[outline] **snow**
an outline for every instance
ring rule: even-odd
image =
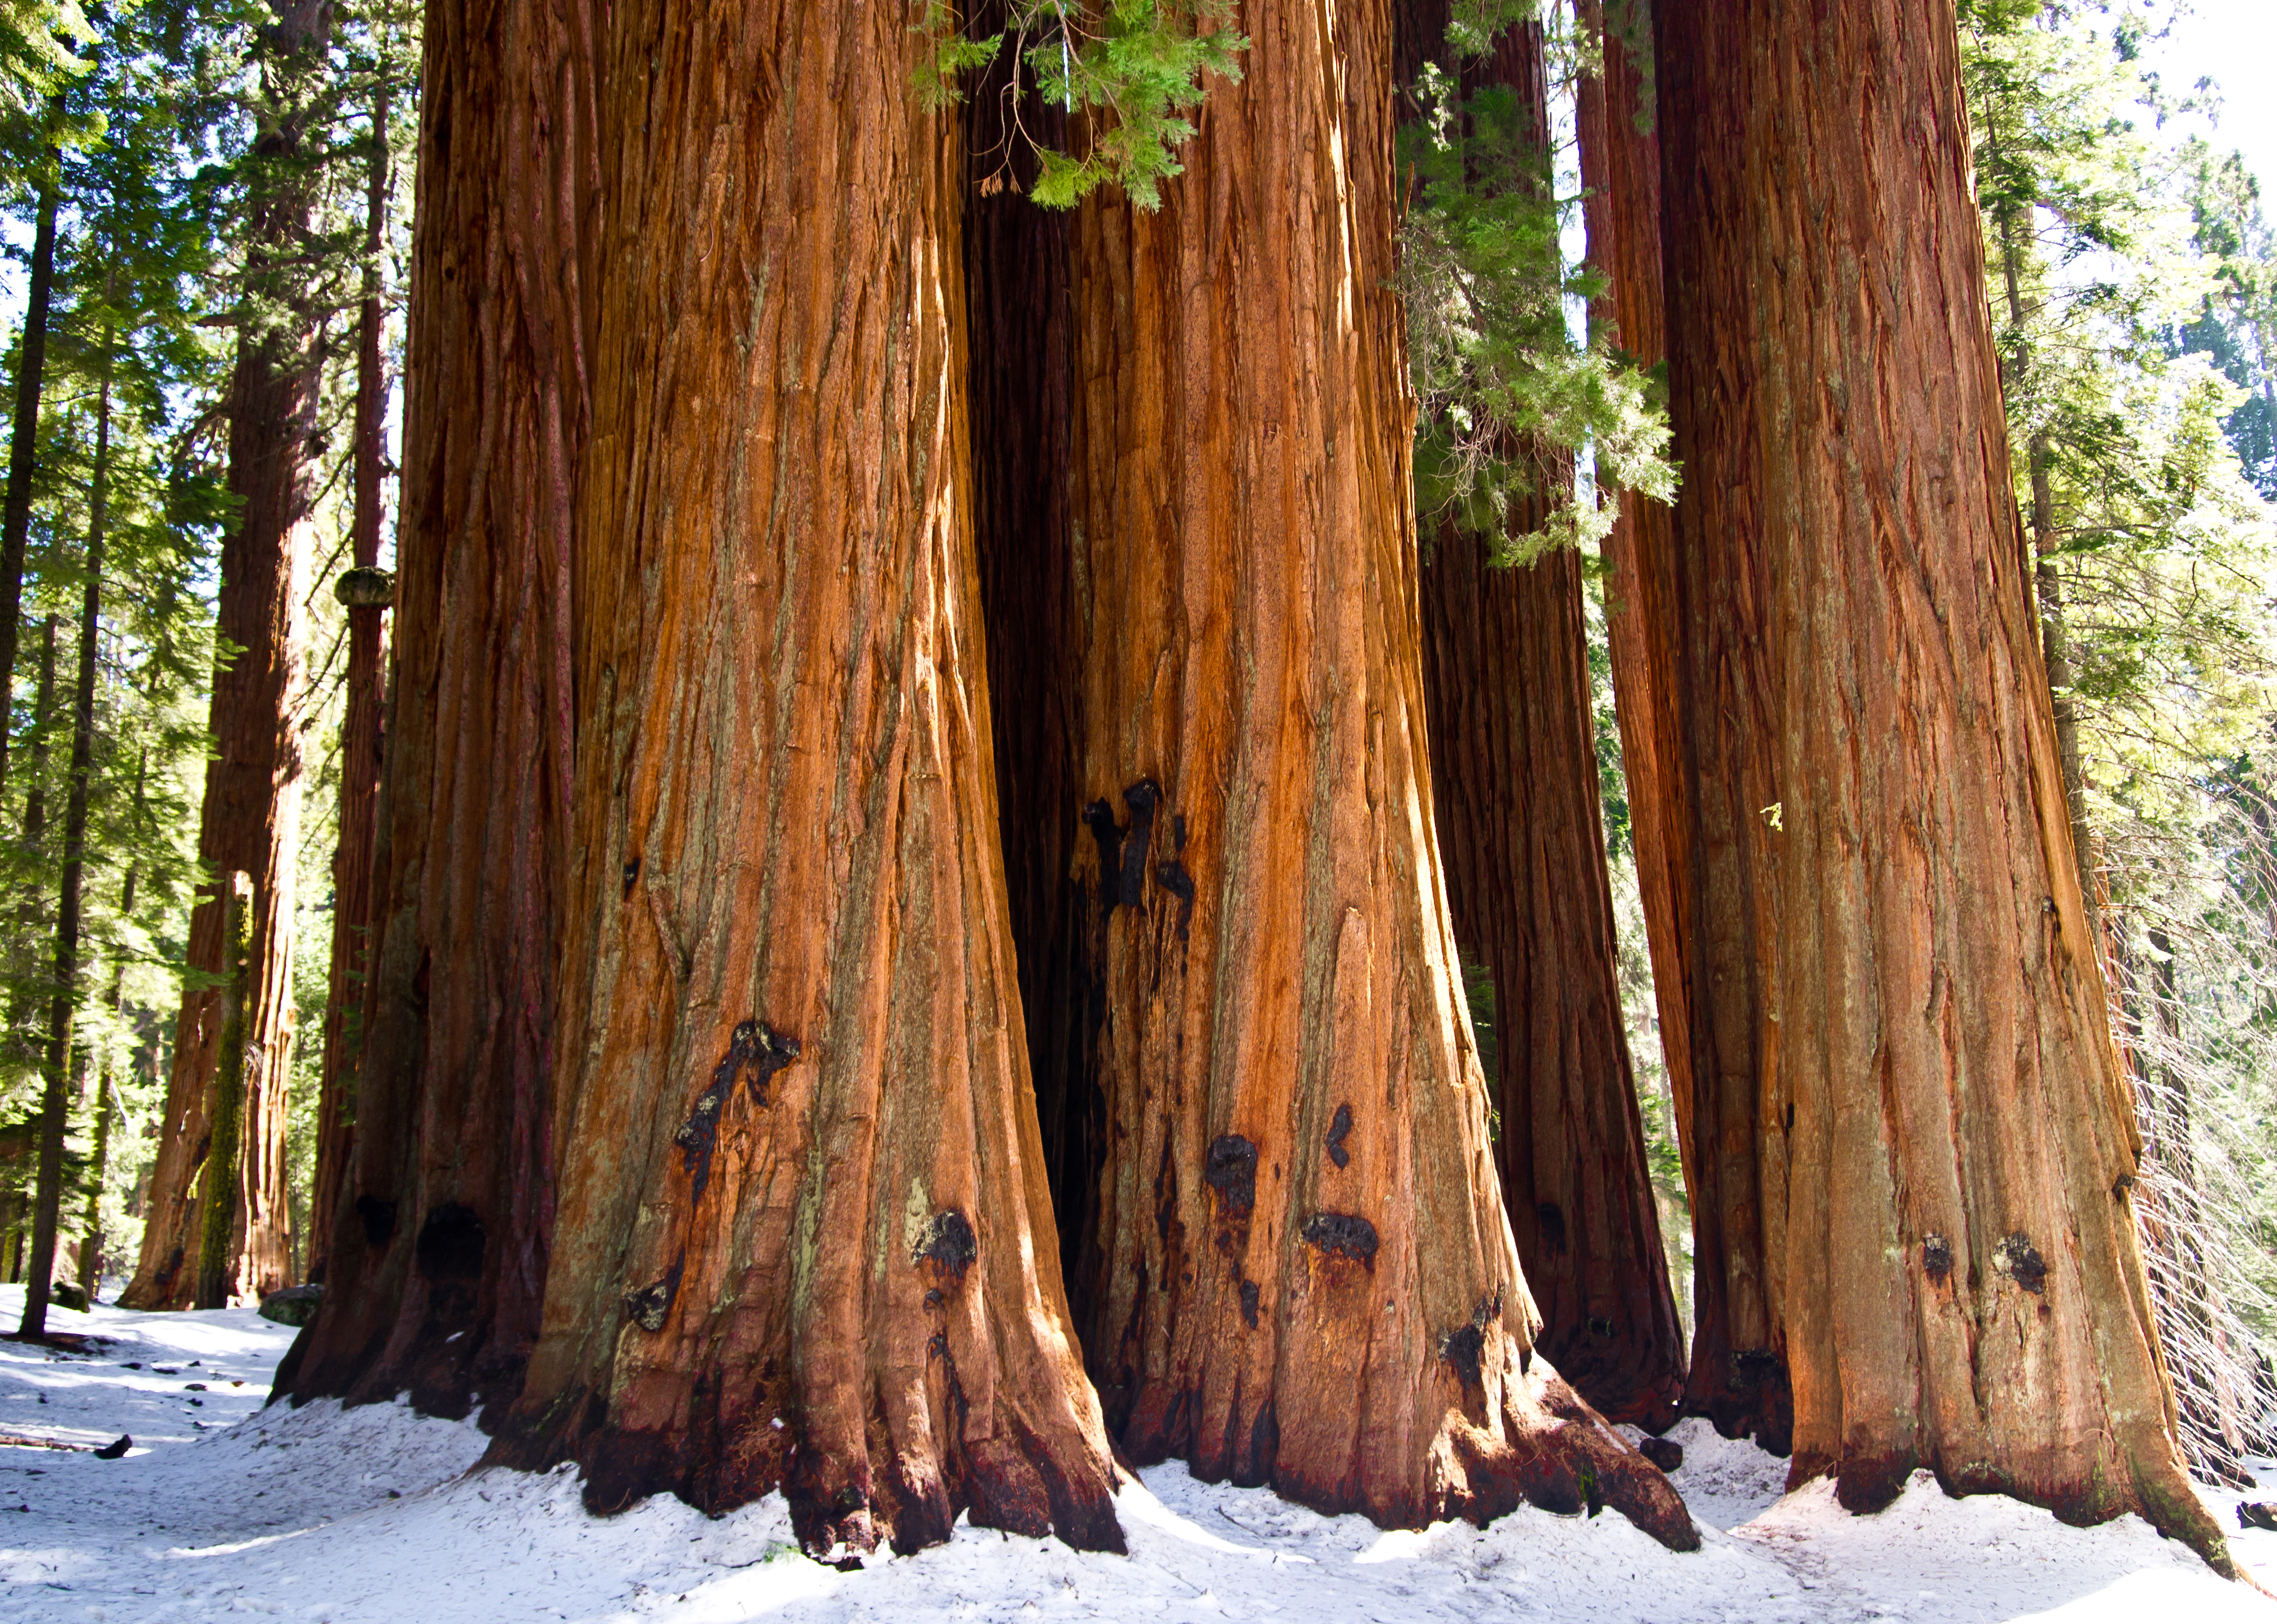
[[[131,1431],[136,1446],[123,1460],[0,1442],[0,1620],[184,1624],[251,1613],[331,1624],[633,1623],[961,1624],[965,1620],[1285,1620],[1291,1624],[1417,1624],[1540,1620],[1565,1624],[1812,1624],[1877,1619],[1978,1624],[2024,1620],[2088,1624],[2187,1609],[2192,1624],[2277,1624],[2277,1601],[2215,1578],[2195,1557],[2132,1517],[2089,1531],[1997,1497],[1950,1500],[1923,1475],[1880,1516],[1847,1515],[1822,1483],[1784,1495],[1785,1463],[1690,1422],[1670,1434],[1687,1452],[1674,1481],[1704,1526],[1702,1552],[1669,1553],[1618,1516],[1565,1520],[1526,1508],[1482,1531],[1460,1524],[1385,1532],[1358,1518],[1324,1518],[1260,1491],[1199,1483],[1176,1464],[1147,1470],[1118,1498],[1130,1555],[1108,1557],[962,1526],[947,1546],[842,1573],[799,1555],[779,1496],[715,1521],[664,1496],[607,1521],[583,1513],[575,1474],[472,1470],[485,1444],[472,1424],[419,1417],[402,1406],[261,1407],[292,1332],[245,1311],[144,1315],[101,1308],[55,1322],[110,1340],[89,1358],[0,1342],[0,1438],[100,1445]],[[2238,1559],[2277,1585],[2277,1533],[2234,1533]],[[2238,1496],[2204,1491],[2228,1529]],[[11,1323],[22,1299],[0,1288],[0,1315]]]

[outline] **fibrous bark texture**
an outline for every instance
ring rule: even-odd
[[[1095,1044],[1107,1146],[1089,1270],[1088,1353],[1114,1428],[1134,1460],[1184,1456],[1202,1476],[1271,1485],[1303,1503],[1407,1526],[1455,1513],[1483,1519],[1526,1499],[1577,1510],[1595,1489],[1665,1540],[1696,1538],[1673,1492],[1530,1355],[1535,1320],[1501,1201],[1433,833],[1406,454],[1412,425],[1393,293],[1389,11],[1380,0],[1336,9],[1256,0],[1238,19],[1251,42],[1242,81],[1214,89],[1159,215],[1098,202],[1078,217],[1077,470],[1090,636],[1085,674],[1086,879],[1099,900],[1091,958],[1105,1003]]]
[[[1494,1153],[1525,1273],[1544,1321],[1537,1348],[1607,1418],[1660,1430],[1674,1420],[1684,1384],[1684,1349],[1659,1231],[1618,989],[1611,892],[1604,865],[1578,557],[1563,550],[1514,569],[1490,567],[1483,541],[1446,530],[1422,572],[1423,646],[1438,835],[1458,940],[1493,974],[1497,1075],[1489,1082],[1500,1119]]]
[[[1687,484],[1679,541],[1719,528],[1725,601],[1745,599],[1761,666],[1732,721],[1752,729],[1725,772],[1767,756],[1778,794],[1744,804],[1776,880],[1766,912],[1765,1048],[1776,1055],[1778,1116],[1755,1121],[1763,1163],[1785,1196],[1766,1269],[1783,1318],[1794,1407],[1793,1482],[1830,1473],[1846,1506],[1878,1508],[1925,1468],[1953,1491],[2004,1491],[2087,1522],[2135,1509],[2227,1568],[2220,1536],[2182,1475],[2128,1201],[2138,1155],[2077,875],[1998,393],[1951,6],[1717,0],[1658,10],[1656,36],[1672,393]],[[1717,649],[1719,602],[1694,597],[1684,607],[1695,644]],[[1694,677],[1693,695],[1714,703],[1730,690]]]
[[[781,1487],[809,1548],[912,1547],[945,1539],[956,1519],[1118,1549],[1107,1440],[1067,1323],[1008,926],[967,495],[957,218],[965,182],[954,114],[926,110],[908,87],[920,42],[896,9],[650,0],[613,11],[603,118],[608,264],[577,553],[579,761],[561,1015],[561,1197],[540,1345],[500,1458],[576,1457],[599,1510],[661,1489],[718,1509]]]
[[[428,8],[421,108],[423,167],[415,233],[390,712],[373,869],[373,934],[354,1080],[354,1154],[331,1212],[325,1305],[280,1389],[367,1400],[406,1391],[421,1408],[452,1415],[514,1396],[537,1331],[552,1216],[552,1082],[572,743],[569,590],[575,472],[589,424],[587,256],[598,194],[590,14],[580,0],[514,0],[497,7],[437,0]]]
[[[1525,568],[1493,568],[1484,540],[1442,524],[1421,576],[1422,648],[1438,837],[1458,942],[1493,979],[1496,1037],[1490,1087],[1500,1123],[1494,1152],[1523,1269],[1544,1322],[1536,1349],[1607,1418],[1662,1430],[1676,1418],[1686,1358],[1660,1235],[1618,990],[1611,898],[1605,865],[1579,557],[1561,549]],[[1509,29],[1472,76],[1512,88],[1532,111],[1548,185],[1546,77],[1539,23]],[[1553,496],[1571,492],[1571,469],[1543,460],[1535,470],[1535,495],[1516,501],[1507,521],[1519,534],[1541,528]]]
[[[1778,1094],[1777,1032],[1765,995],[1774,881],[1765,844],[1778,812],[1762,660],[1762,566],[1750,547],[1756,499],[1748,488],[1711,488],[1693,473],[1693,446],[1751,433],[1741,403],[1711,390],[1675,414],[1675,455],[1685,478],[1674,511],[1628,493],[1605,552],[1608,637],[1642,901],[1668,1076],[1693,1213],[1695,1315],[1684,1406],[1732,1436],[1751,1435],[1776,1453],[1789,1448],[1793,1414],[1779,1299],[1785,1119]],[[1590,259],[1606,280],[1617,343],[1645,367],[1667,359],[1660,214],[1662,148],[1635,50],[1648,48],[1649,0],[1623,0],[1598,13],[1608,26],[1603,73],[1580,83],[1579,130]]]
[[[371,929],[372,874],[384,737],[385,605],[377,599],[385,578],[376,572],[382,530],[387,376],[383,350],[384,307],[377,265],[388,201],[388,93],[384,86],[374,99],[367,201],[366,271],[359,317],[353,448],[352,570],[337,587],[347,608],[349,643],[339,755],[340,778],[328,994],[323,1033],[308,1277],[321,1283],[327,1272],[331,1225],[353,1144],[353,1098]]]
[[[312,444],[317,434],[320,363],[301,272],[316,200],[305,158],[314,136],[312,76],[323,71],[331,19],[328,0],[284,0],[262,34],[261,66],[268,104],[255,136],[262,180],[252,189],[248,275],[273,307],[240,327],[229,400],[230,492],[242,502],[236,527],[224,538],[216,632],[240,652],[216,670],[209,723],[217,754],[208,762],[198,855],[213,873],[247,873],[253,887],[240,1185],[226,1277],[227,1294],[259,1296],[290,1283],[291,1255],[285,1178],[288,1060],[293,1025],[290,972],[303,761],[298,722],[304,672],[306,579],[313,523]],[[141,1257],[121,1305],[144,1309],[189,1307],[200,1242],[196,1186],[211,1134],[209,1115],[221,1025],[219,992],[205,987],[184,994]],[[224,900],[207,886],[192,912],[187,963],[210,974],[222,969]]]

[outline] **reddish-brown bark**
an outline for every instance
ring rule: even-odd
[[[272,309],[240,327],[229,400],[229,488],[243,505],[222,549],[216,632],[242,652],[216,669],[209,724],[218,753],[208,763],[198,853],[213,873],[247,873],[253,881],[239,1199],[225,1280],[230,1295],[259,1296],[289,1283],[292,1254],[285,1180],[287,1065],[293,1025],[290,979],[302,765],[298,713],[304,675],[305,617],[320,374],[315,320],[299,271],[314,212],[313,183],[297,162],[313,139],[311,77],[322,72],[331,17],[328,0],[282,0],[262,34],[261,68],[270,100],[254,142],[263,166],[251,203],[248,277]],[[209,987],[184,994],[141,1256],[121,1304],[143,1309],[189,1306],[200,1244],[196,1185],[210,1138],[209,1102],[220,1033],[218,991]],[[202,888],[192,915],[187,963],[208,973],[220,971],[225,909],[215,888]]]
[[[1845,1506],[1877,1508],[1926,1468],[1954,1491],[2003,1491],[2087,1522],[2136,1509],[2228,1570],[2222,1537],[2183,1476],[2128,1201],[2139,1156],[2079,881],[1999,396],[1951,5],[1716,0],[1659,9],[1656,27],[1672,394],[1687,483],[1677,534],[1716,568],[1713,595],[1687,591],[1694,696],[1740,736],[1710,762],[1776,882],[1730,897],[1732,917],[1760,925],[1764,1091],[1752,1126],[1765,1173],[1766,1292],[1783,1322],[1794,1407],[1793,1482],[1831,1473]],[[1702,843],[1712,851],[1719,810],[1702,804]]]
[[[1407,454],[1412,425],[1394,294],[1389,6],[1377,0],[1336,10],[1254,0],[1236,19],[1252,42],[1241,83],[1215,88],[1159,215],[1102,200],[1078,217],[1078,567],[1089,584],[1084,781],[1093,840],[1078,858],[1100,903],[1091,952],[1106,1011],[1095,1041],[1107,1146],[1089,1270],[1088,1357],[1123,1448],[1141,1462],[1181,1454],[1205,1477],[1266,1483],[1304,1503],[1405,1525],[1535,1502],[1575,1510],[1595,1491],[1667,1541],[1697,1538],[1669,1486],[1530,1356],[1535,1317],[1503,1209],[1432,827]]]
[[[1777,1453],[1787,1450],[1793,1415],[1775,1273],[1784,1161],[1775,1034],[1763,1001],[1771,877],[1763,843],[1778,798],[1767,755],[1760,660],[1759,571],[1735,540],[1752,522],[1749,491],[1708,489],[1691,476],[1691,446],[1703,437],[1739,431],[1734,407],[1714,393],[1677,417],[1675,453],[1686,481],[1674,512],[1628,492],[1606,550],[1608,634],[1632,820],[1664,1049],[1693,1212],[1695,1320],[1684,1406],[1732,1436],[1751,1435]],[[1644,44],[1650,0],[1620,0],[1604,45],[1604,75],[1580,81],[1579,131],[1590,259],[1610,283],[1606,302],[1619,346],[1647,368],[1667,359],[1660,214],[1662,155],[1643,76],[1624,41]]]
[[[1438,837],[1456,932],[1466,957],[1489,968],[1495,989],[1494,1097],[1500,1124],[1494,1150],[1522,1265],[1544,1322],[1536,1348],[1607,1418],[1661,1430],[1676,1418],[1686,1357],[1662,1245],[1618,994],[1611,899],[1605,865],[1579,558],[1561,550],[1527,568],[1492,568],[1483,541],[1442,524],[1420,579],[1423,664]],[[1547,88],[1539,23],[1511,28],[1466,80],[1509,87],[1532,109],[1545,187],[1549,184]],[[1516,500],[1507,519],[1515,534],[1541,529],[1552,500],[1572,490],[1571,470],[1544,461],[1535,470],[1535,494]]]
[[[347,613],[349,647],[344,678],[345,703],[339,749],[340,778],[328,993],[324,1018],[308,1277],[324,1281],[332,1233],[330,1216],[337,1206],[354,1139],[353,1100],[371,926],[372,875],[384,739],[385,576],[376,571],[382,530],[385,408],[388,385],[383,347],[385,315],[378,265],[388,196],[388,90],[382,86],[373,105],[365,248],[369,258],[358,318],[357,382],[353,425],[352,569],[334,587]]]
[[[1674,1420],[1684,1384],[1684,1348],[1659,1231],[1618,995],[1610,888],[1603,864],[1578,557],[1564,550],[1514,569],[1490,567],[1483,541],[1446,530],[1421,574],[1424,656],[1437,830],[1457,936],[1494,977],[1496,1076],[1489,1081],[1500,1118],[1495,1156],[1525,1273],[1544,1320],[1537,1348],[1607,1418],[1661,1430]]]
[[[958,220],[965,179],[953,113],[926,110],[909,88],[921,42],[895,9],[649,0],[612,12],[603,122],[605,290],[577,548],[579,763],[560,1025],[561,1195],[541,1340],[500,1458],[575,1457],[598,1509],[666,1488],[715,1509],[782,1487],[809,1547],[918,1546],[946,1538],[956,1518],[1119,1549],[1106,1437],[1067,1323],[1008,926],[967,493]]]
[[[406,1390],[421,1407],[451,1415],[514,1395],[537,1330],[552,1216],[552,1084],[569,776],[572,767],[569,593],[574,481],[588,426],[589,254],[598,193],[590,14],[579,0],[522,0],[495,8],[436,0],[428,8],[421,108],[423,167],[415,230],[391,697],[373,884],[373,938],[356,1077],[354,1152],[332,1211],[324,1308],[278,1386],[306,1397],[376,1399]]]

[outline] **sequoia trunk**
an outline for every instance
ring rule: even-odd
[[[494,7],[432,0],[426,15],[421,118],[423,167],[415,229],[390,711],[374,851],[360,1048],[349,1069],[354,1147],[326,1223],[326,1301],[278,1387],[295,1395],[376,1399],[407,1391],[421,1408],[451,1416],[514,1396],[537,1334],[553,1212],[551,1102],[572,738],[568,597],[575,483],[589,419],[586,267],[597,195],[590,14],[581,0],[516,0]]]
[[[1635,848],[1667,1071],[1694,1219],[1694,1325],[1683,1408],[1781,1454],[1788,1449],[1793,1415],[1778,1293],[1785,1124],[1778,1093],[1778,1044],[1765,995],[1772,878],[1764,845],[1778,813],[1761,665],[1761,568],[1742,538],[1752,534],[1752,492],[1709,486],[1694,473],[1694,445],[1744,430],[1728,402],[1706,395],[1674,413],[1675,452],[1685,482],[1673,511],[1628,492],[1605,554],[1608,636]],[[1590,259],[1606,278],[1618,345],[1647,368],[1667,359],[1661,212],[1663,151],[1647,96],[1651,7],[1648,0],[1591,9],[1607,26],[1602,74],[1580,81],[1579,131]]]
[[[595,417],[577,546],[579,758],[561,1018],[561,1197],[544,1331],[505,1457],[576,1456],[597,1509],[667,1488],[709,1509],[785,1489],[802,1540],[816,1551],[942,1541],[964,1507],[976,1523],[1118,1549],[1107,1441],[1068,1330],[1008,928],[967,494],[957,220],[964,176],[949,114],[925,110],[909,85],[922,42],[892,9],[650,0],[613,12],[602,151],[611,280],[599,309]]]
[[[334,587],[347,612],[349,642],[341,738],[338,842],[333,862],[334,903],[319,1089],[316,1177],[312,1192],[308,1278],[324,1280],[332,1234],[329,1218],[338,1203],[354,1139],[353,1098],[371,934],[372,873],[384,736],[384,621],[391,584],[377,569],[382,526],[385,407],[388,387],[383,348],[384,309],[378,265],[388,196],[388,89],[384,84],[374,97],[371,135],[373,149],[368,176],[363,297],[360,309],[353,437],[353,568]]]
[[[1493,568],[1485,540],[1442,523],[1421,577],[1422,653],[1437,832],[1458,942],[1492,974],[1496,1036],[1489,1087],[1500,1118],[1494,1152],[1524,1271],[1543,1319],[1538,1350],[1607,1419],[1662,1430],[1675,1419],[1684,1381],[1684,1348],[1663,1250],[1618,994],[1611,891],[1605,865],[1579,558],[1561,549],[1525,568]],[[1532,111],[1542,186],[1550,186],[1548,95],[1540,24],[1511,27],[1468,78],[1510,88]],[[1505,521],[1516,534],[1541,529],[1551,501],[1572,492],[1572,470],[1543,460],[1535,469],[1533,494],[1515,499]]]
[[[1080,215],[1077,267],[1078,567],[1089,583],[1083,878],[1100,900],[1089,950],[1106,1013],[1094,1041],[1108,1150],[1091,1252],[1087,1352],[1114,1429],[1134,1460],[1183,1455],[1203,1477],[1264,1484],[1309,1505],[1407,1526],[1456,1513],[1483,1520],[1526,1499],[1577,1510],[1595,1491],[1672,1544],[1697,1538],[1673,1492],[1529,1353],[1536,1323],[1494,1170],[1485,1088],[1465,1014],[1432,820],[1407,455],[1412,426],[1394,294],[1390,9],[1380,0],[1327,11],[1287,0],[1252,0],[1236,20],[1252,42],[1240,83],[1214,88],[1159,215],[1099,201]]]
[[[306,578],[313,521],[312,444],[317,433],[321,366],[305,271],[316,191],[307,160],[322,133],[316,124],[331,22],[329,0],[278,0],[257,50],[265,104],[253,143],[259,164],[248,199],[248,281],[258,304],[244,312],[229,395],[229,489],[242,505],[222,548],[216,631],[241,652],[216,668],[209,724],[217,753],[207,765],[199,856],[213,873],[248,873],[253,884],[246,1008],[243,1158],[226,1266],[226,1293],[258,1297],[290,1283],[284,1143],[292,1025],[291,961],[303,759],[297,721],[304,672]],[[200,987],[183,995],[141,1258],[121,1304],[142,1309],[188,1307],[200,1243],[195,1185],[210,1141],[209,1108],[220,1032],[218,993]],[[208,973],[222,968],[224,900],[209,885],[192,911],[187,962]]]
[[[1766,1274],[1783,1321],[1794,1405],[1793,1483],[1830,1473],[1846,1506],[1878,1508],[1925,1467],[1953,1491],[2003,1491],[2088,1522],[2136,1509],[2228,1569],[2221,1536],[2182,1475],[2128,1203],[2139,1157],[2076,868],[1997,385],[1952,6],[1877,1],[1720,0],[1660,9],[1656,21],[1672,388],[1688,491],[1679,540],[1723,530],[1710,557],[1756,638],[1755,682],[1737,689],[1743,806],[1778,882],[1766,889],[1764,1050],[1776,1056],[1777,1108],[1755,1116],[1766,1184],[1785,1192]],[[1694,649],[1722,650],[1717,603],[1694,596],[1684,606]],[[1777,789],[1758,801],[1747,766],[1770,761]]]

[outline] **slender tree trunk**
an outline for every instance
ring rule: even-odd
[[[46,1005],[31,988],[40,974],[36,946],[47,909],[43,886],[48,824],[47,786],[50,735],[55,703],[57,615],[51,614],[42,617],[39,673],[27,736],[29,774],[20,827],[20,860],[27,866],[15,907],[17,939],[10,949],[19,981],[8,998],[6,1041],[27,1070],[40,1066]]]
[[[328,0],[279,0],[275,26],[262,29],[259,53],[265,110],[255,134],[247,280],[258,306],[240,326],[230,399],[230,491],[242,500],[237,527],[224,538],[217,630],[241,652],[216,672],[209,722],[218,752],[208,764],[199,854],[216,873],[246,872],[253,881],[240,1192],[232,1219],[226,1295],[262,1296],[289,1282],[285,1143],[292,1018],[290,972],[302,770],[298,717],[303,678],[306,597],[320,370],[304,270],[315,199],[307,165],[331,20]],[[120,1301],[137,1308],[186,1307],[197,1285],[184,1263],[200,1254],[197,1170],[207,1155],[219,1026],[217,991],[187,991],[179,1015],[151,1201],[137,1272]],[[187,962],[211,973],[221,965],[224,899],[209,890],[193,909]]]
[[[88,1197],[82,1219],[77,1282],[93,1303],[102,1283],[105,1236],[102,1208],[112,1137],[117,1117],[116,1086],[108,1059],[95,1071],[93,1134],[89,1157]],[[123,967],[116,966],[110,1003],[115,1013],[122,1008]],[[130,867],[126,890],[131,903],[134,870]]]
[[[60,185],[60,153],[52,143],[46,148],[36,184],[34,238],[23,329],[20,342],[4,502],[0,502],[0,789],[4,789],[8,766],[8,719],[12,713],[12,684],[19,646],[23,580],[37,451],[38,427],[51,301]],[[57,90],[47,100],[46,117],[51,130],[63,120],[65,95]]]
[[[218,1017],[220,1028],[209,1115],[209,1148],[203,1163],[199,1194],[200,1222],[192,1307],[202,1310],[227,1308],[232,1287],[232,1219],[242,1178],[248,1067],[248,1023],[255,895],[249,877],[240,873],[222,877],[224,925]]]
[[[1697,1539],[1669,1487],[1531,1354],[1536,1319],[1492,1168],[1486,1089],[1465,1013],[1433,825],[1407,454],[1412,428],[1392,274],[1390,9],[1380,0],[1327,11],[1278,0],[1252,0],[1236,20],[1252,42],[1241,82],[1213,90],[1159,215],[1102,200],[1078,217],[1078,509],[1092,635],[1085,659],[1087,881],[1102,901],[1090,949],[1107,1016],[1094,1041],[1109,1155],[1098,1197],[1086,1349],[1114,1430],[1135,1461],[1183,1455],[1203,1477],[1271,1485],[1302,1503],[1408,1526],[1457,1513],[1483,1520],[1527,1499],[1573,1511],[1599,1494],[1670,1543]]]
[[[341,740],[339,842],[333,861],[334,907],[316,1131],[316,1167],[311,1198],[308,1278],[321,1282],[327,1275],[331,1214],[338,1205],[353,1145],[356,1076],[372,925],[373,872],[384,739],[385,605],[391,584],[377,568],[383,522],[385,414],[388,384],[384,353],[385,311],[379,264],[389,197],[389,89],[383,83],[374,99],[367,190],[366,260],[359,317],[356,393],[353,436],[353,569],[335,585],[347,612],[349,644]]]
[[[1611,891],[1605,866],[1579,558],[1559,551],[1525,568],[1492,568],[1484,540],[1442,525],[1421,576],[1422,651],[1437,832],[1458,942],[1492,973],[1497,1038],[1489,1086],[1499,1117],[1495,1154],[1525,1276],[1543,1317],[1537,1351],[1607,1418],[1661,1430],[1676,1419],[1686,1357],[1660,1236],[1618,993]],[[1532,109],[1542,187],[1550,187],[1549,121],[1541,24],[1512,27],[1466,80],[1505,86]],[[1533,495],[1515,504],[1507,522],[1517,534],[1539,529],[1553,499],[1572,492],[1571,469],[1542,462]]]
[[[2154,924],[2145,933],[2152,957],[2147,1000],[2158,1038],[2147,1043],[2138,1028],[2128,1055],[2137,1125],[2144,1141],[2143,1181],[2135,1190],[2135,1204],[2167,1369],[2176,1391],[2179,1441],[2197,1477],[2250,1491],[2257,1483],[2243,1459],[2250,1447],[2239,1402],[2251,1403],[2250,1364],[2228,1346],[2228,1319],[2213,1261],[2206,1253],[2208,1234],[2191,1132],[2191,1094],[2189,1078],[2174,1064],[2183,1044],[2175,942],[2164,926]]]
[[[110,428],[110,333],[106,332],[96,411],[96,439],[89,495],[88,529],[72,709],[73,722],[53,963],[53,987],[42,1075],[42,1119],[30,1274],[19,1334],[29,1340],[44,1336],[62,1207],[63,1159],[69,1114],[72,1028],[77,990],[102,591],[105,559]]]
[[[598,192],[592,13],[578,0],[518,0],[496,7],[432,0],[426,19],[420,118],[423,159],[414,240],[392,667],[354,1080],[354,1148],[338,1193],[315,1220],[327,1226],[324,1307],[276,1384],[295,1395],[377,1399],[406,1391],[423,1410],[454,1416],[514,1399],[537,1333],[555,1203],[551,1109],[572,744],[569,597],[575,483],[587,432],[593,216]]]
[[[613,11],[603,128],[612,279],[600,308],[595,427],[578,534],[580,756],[561,1022],[561,1201],[542,1339],[504,1456],[579,1458],[597,1509],[663,1488],[717,1508],[781,1487],[811,1550],[941,1541],[956,1518],[1118,1550],[1107,1442],[1067,1328],[1008,929],[967,497],[957,220],[964,176],[950,116],[925,109],[908,87],[920,42],[899,11],[654,0]]]
[[[1782,1316],[1794,1401],[1793,1483],[1828,1473],[1846,1506],[1879,1508],[1925,1467],[1954,1492],[2003,1491],[2087,1523],[2135,1509],[2229,1571],[2222,1537],[2183,1476],[2127,1196],[2139,1155],[2073,854],[2024,538],[2018,530],[1983,275],[1953,10],[1877,1],[1715,0],[1656,13],[1672,396],[1687,483],[1679,541],[1712,516],[1732,585],[1755,587],[1760,677],[1737,716],[1763,723],[1741,745],[1773,760],[1781,812],[1763,842],[1776,872],[1765,1003],[1776,1043],[1778,1114],[1756,1119],[1769,1186],[1784,1195],[1767,1272]],[[1716,646],[1716,605],[1695,598],[1685,606],[1694,646]]]

